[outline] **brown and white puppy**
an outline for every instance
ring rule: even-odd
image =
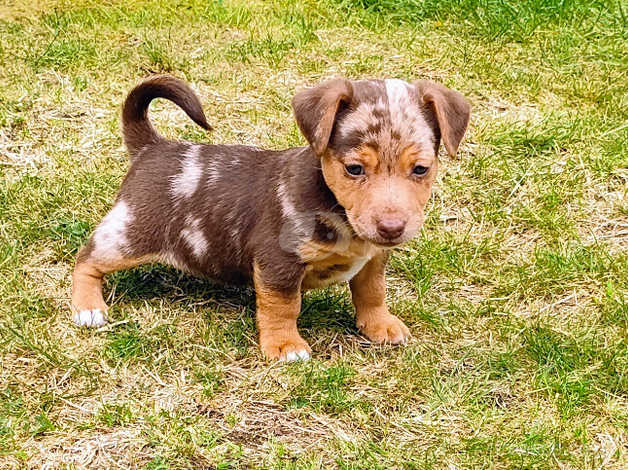
[[[138,85],[129,95],[123,107],[123,134],[132,161],[114,205],[79,254],[73,277],[72,307],[77,325],[97,327],[106,323],[106,306],[102,294],[102,279],[105,274],[147,263],[165,263],[196,274],[233,282],[252,282],[256,291],[257,319],[261,349],[267,357],[286,360],[307,359],[312,351],[296,329],[303,290],[349,281],[359,330],[374,343],[404,343],[411,334],[403,322],[389,312],[385,302],[385,270],[389,249],[413,238],[423,223],[425,209],[438,168],[437,154],[441,138],[450,156],[455,154],[468,124],[470,107],[461,94],[426,80],[411,84],[398,80],[351,81],[338,78],[298,93],[292,102],[296,120],[310,146],[276,151],[247,146],[208,145],[170,141],[157,134],[146,116],[150,101],[159,97],[175,102],[201,127],[210,129],[197,97],[187,85],[171,76],[155,76]]]

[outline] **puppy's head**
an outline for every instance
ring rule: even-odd
[[[438,165],[437,154],[441,138],[449,155],[455,155],[469,120],[470,106],[461,94],[436,83],[422,81],[412,84],[399,80],[350,81],[345,79],[334,79],[314,88],[298,92],[292,103],[298,125],[315,153],[321,160],[322,171],[327,184],[346,211],[349,222],[359,237],[382,246],[393,246],[407,241],[416,235],[424,220],[424,208],[430,196]]]

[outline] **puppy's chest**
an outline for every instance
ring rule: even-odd
[[[341,251],[334,251],[322,244],[311,243],[301,249],[302,256],[306,263],[306,270],[302,285],[303,289],[309,289],[325,287],[337,283],[347,282],[357,275],[364,267],[379,251],[373,245],[361,243],[355,244]]]

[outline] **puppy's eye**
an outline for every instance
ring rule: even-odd
[[[359,176],[364,174],[364,168],[362,165],[356,164],[348,164],[350,165],[345,165],[345,168],[348,174],[352,176]]]
[[[415,175],[422,176],[426,174],[429,169],[428,167],[418,165],[413,168],[413,174]]]

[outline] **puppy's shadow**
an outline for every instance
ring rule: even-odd
[[[207,278],[197,277],[167,266],[157,265],[144,267],[118,272],[108,277],[105,284],[105,296],[112,296],[115,304],[119,306],[140,301],[150,301],[164,299],[177,303],[182,302],[195,305],[212,304],[222,304],[234,308],[243,307],[254,312],[255,308],[255,297],[252,288],[245,286],[235,286],[221,283]]]
[[[111,297],[115,305],[119,307],[131,303],[164,299],[177,303],[181,302],[186,304],[220,306],[237,309],[245,308],[247,315],[254,316],[255,308],[255,294],[252,287],[244,285],[239,286],[222,283],[218,281],[186,274],[174,268],[160,265],[153,265],[114,273],[105,280],[105,297]],[[303,328],[313,332],[329,330],[355,333],[353,310],[347,288],[339,286],[331,288],[309,291],[303,296],[301,311],[298,321],[299,328]]]
[[[302,303],[301,312],[298,323],[300,327],[314,333],[329,331],[341,332],[344,334],[355,334],[356,332],[353,308],[347,288],[343,286],[336,286],[328,288],[309,291],[304,295]]]

